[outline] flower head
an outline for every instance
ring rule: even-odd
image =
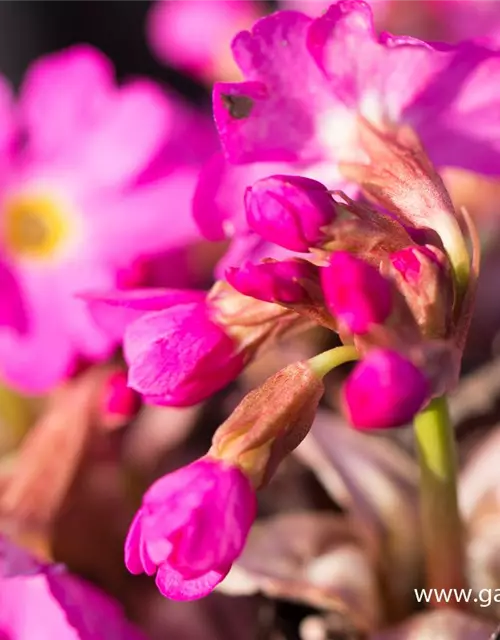
[[[85,304],[74,295],[81,290],[115,288],[137,277],[137,263],[157,254],[180,247],[198,236],[190,215],[190,198],[200,157],[204,155],[204,123],[175,97],[167,94],[152,82],[141,78],[117,87],[110,61],[100,52],[87,46],[77,46],[39,59],[26,73],[17,103],[2,80],[1,86],[2,134],[0,142],[2,154],[2,184],[0,188],[0,279],[2,283],[2,302],[0,306],[0,377],[16,387],[32,393],[45,392],[72,373],[78,360],[95,361],[108,356],[117,342],[96,326]],[[169,202],[176,220],[169,222]],[[186,144],[186,136],[192,136],[192,144]]]
[[[258,181],[252,186],[248,188],[245,194],[245,206],[249,227],[267,241],[275,243],[293,251],[306,252],[322,238],[321,229],[333,220],[335,213],[334,203],[325,186],[319,182],[298,176],[272,176]]]
[[[343,393],[345,408],[350,422],[356,427],[362,429],[376,429],[402,426],[411,420],[429,398],[430,385],[422,371],[409,360],[394,351],[377,349],[370,351],[356,367],[345,383]]]
[[[161,593],[167,597],[178,600],[193,600],[207,595],[227,574],[233,562],[241,552],[256,514],[256,498],[251,483],[239,468],[212,458],[205,457],[156,481],[144,496],[142,505],[131,526],[126,543],[125,551],[127,568],[133,573],[145,572],[149,575],[156,574],[156,583]]]
[[[365,156],[359,141],[358,120],[360,115],[377,127],[411,125],[422,140],[433,163],[439,167],[453,166],[489,175],[500,175],[500,123],[495,105],[497,100],[491,92],[492,78],[500,78],[500,54],[476,43],[465,42],[455,46],[432,44],[409,37],[377,33],[373,25],[371,7],[360,0],[342,0],[333,4],[325,14],[315,19],[294,11],[279,12],[258,21],[251,30],[238,34],[233,41],[233,54],[244,76],[242,83],[218,83],[213,90],[214,114],[225,155],[206,168],[210,180],[202,172],[195,200],[195,213],[202,230],[232,237],[240,233],[243,220],[241,198],[245,186],[272,174],[296,174],[322,181],[330,189],[346,189],[347,180],[339,173],[338,162],[363,160]],[[356,188],[350,184],[350,196]]]
[[[251,0],[194,0],[185,1],[165,0],[157,0],[152,7],[148,17],[147,32],[151,48],[161,60],[190,74],[203,81],[210,82],[216,79],[225,78],[230,79],[238,77],[238,69],[231,57],[230,44],[232,36],[240,30],[246,28],[260,16],[258,3]]]
[[[24,640],[31,637],[43,639],[73,640],[77,638],[87,638],[91,640],[141,640],[144,636],[128,622],[118,604],[94,586],[71,574],[61,565],[45,564],[37,561],[26,552],[9,541],[4,537],[0,537],[0,546],[0,636],[4,635],[10,640]],[[40,622],[43,615],[43,626]]]

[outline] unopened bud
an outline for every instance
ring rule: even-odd
[[[399,353],[384,349],[374,349],[358,364],[346,381],[343,390],[344,407],[351,423],[359,429],[376,429],[391,428],[406,425],[423,406],[430,394],[430,384],[426,377],[418,367]]]
[[[226,273],[227,281],[242,294],[264,301],[285,304],[305,304],[312,301],[310,289],[314,284],[319,290],[319,272],[316,266],[304,260],[295,259],[279,261],[271,260],[258,264],[247,263],[240,268],[231,268]]]
[[[306,252],[323,238],[322,228],[330,223],[335,218],[335,204],[326,187],[317,181],[302,177],[276,175],[258,181],[246,190],[245,199],[246,214],[249,226],[266,240],[293,251]]]
[[[451,328],[453,301],[453,283],[446,256],[436,248],[431,246],[411,246],[394,253],[390,256],[390,265],[388,273],[395,281],[423,334],[427,337],[446,337]]]
[[[321,282],[327,306],[334,317],[352,334],[361,335],[367,333],[372,325],[384,323],[392,311],[392,284],[380,274],[377,269],[363,260],[345,251],[337,251],[330,256],[329,265],[321,270]]]
[[[254,487],[259,488],[267,483],[284,457],[297,447],[311,428],[324,387],[320,376],[316,374],[307,362],[297,362],[281,370],[267,380],[263,385],[247,394],[228,419],[217,429],[208,455],[228,462],[241,468],[251,480]]]

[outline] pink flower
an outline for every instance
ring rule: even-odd
[[[2,536],[0,542],[0,637],[5,637],[9,640],[29,640],[33,638],[40,640],[74,640],[78,638],[93,640],[141,640],[144,636],[128,622],[118,604],[94,586],[71,574],[61,565],[42,564]]]
[[[232,268],[226,272],[226,279],[235,289],[244,294],[259,300],[288,304],[298,304],[311,301],[308,291],[308,283],[318,280],[317,268],[307,261],[293,260],[283,260],[285,261],[267,262],[259,264],[246,263],[240,269]]]
[[[204,302],[177,305],[165,310],[146,314],[128,327],[124,339],[124,352],[129,368],[129,384],[151,402],[173,406],[192,405],[205,399],[235,379],[245,365],[245,358],[234,341],[210,316],[210,310]]]
[[[497,107],[500,78],[500,54],[469,42],[455,46],[433,45],[409,37],[375,33],[370,6],[359,0],[344,0],[333,5],[326,14],[316,19],[291,11],[279,12],[258,21],[251,31],[238,34],[233,42],[233,54],[244,76],[243,83],[218,83],[214,89],[214,115],[229,167],[215,159],[206,170],[210,175],[210,182],[202,173],[195,198],[195,213],[203,232],[231,236],[241,230],[241,186],[271,173],[298,174],[319,180],[331,189],[346,189],[337,170],[339,161],[364,159],[357,137],[357,117],[362,114],[377,126],[387,122],[408,124],[416,129],[434,163],[440,166],[455,166],[490,175],[500,175],[500,119]]]
[[[355,427],[362,429],[388,428],[402,426],[411,420],[429,398],[430,384],[422,372],[413,363],[396,352],[382,349],[375,349],[370,351],[356,367],[345,383],[343,391],[344,403],[348,418]]]
[[[212,317],[216,312],[205,299],[205,293],[200,291],[139,290],[99,296],[86,295],[92,315],[101,327],[109,328],[114,334],[123,338],[124,355],[129,367],[128,384],[152,403],[173,406],[192,405],[205,399],[232,381],[242,370],[246,362],[246,356],[237,343]]]
[[[93,288],[111,289],[130,280],[125,273],[131,269],[136,280],[137,264],[146,258],[182,246],[197,236],[190,214],[190,199],[199,159],[195,156],[203,137],[200,124],[178,99],[165,93],[149,80],[139,79],[117,88],[110,62],[98,51],[86,46],[78,46],[40,59],[28,70],[16,105],[4,81],[0,86],[0,147],[2,162],[0,188],[0,281],[3,289],[0,305],[0,377],[27,392],[45,392],[72,372],[78,357],[91,362],[108,356],[115,344],[92,320],[84,303],[74,297],[76,292]]]
[[[367,332],[373,324],[382,324],[388,317],[392,310],[392,284],[378,272],[373,266],[345,251],[336,251],[329,257],[329,265],[321,269],[321,280],[327,306],[334,317],[352,333],[361,335]]]
[[[321,229],[332,221],[335,215],[334,203],[325,186],[316,181],[298,176],[282,176],[278,175],[259,180],[245,191],[245,204],[248,224],[250,228],[266,240],[296,252],[308,252],[323,236]]]
[[[201,458],[193,463],[157,480],[144,496],[142,506],[133,520],[125,545],[126,567],[134,574],[145,572],[150,576],[157,572],[156,583],[161,593],[169,598],[177,600],[193,600],[207,595],[224,579],[234,561],[242,552],[248,533],[256,514],[256,502],[255,493],[248,479],[238,468],[210,458]]]
[[[160,59],[169,64],[191,74],[200,79],[208,82],[218,78],[235,78],[239,76],[237,67],[232,59],[230,47],[231,39],[235,33],[250,26],[260,16],[259,3],[250,0],[157,0],[149,13],[147,29],[150,46]]]

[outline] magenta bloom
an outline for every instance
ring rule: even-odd
[[[169,598],[177,600],[193,600],[207,595],[224,579],[234,561],[242,552],[248,533],[256,514],[256,500],[255,493],[247,477],[237,468],[214,459],[202,458],[193,463],[157,480],[144,496],[142,506],[134,518],[125,545],[125,555],[126,565],[130,572],[136,574],[144,572],[152,576],[157,570],[156,583],[161,593]]]
[[[307,291],[307,283],[318,279],[317,268],[313,265],[305,261],[290,260],[267,262],[256,264],[247,263],[240,268],[231,268],[226,273],[226,280],[241,293],[259,300],[288,304],[298,304],[307,302],[311,299]]]
[[[150,44],[153,50],[161,60],[204,81],[210,81],[216,78],[238,77],[238,70],[231,56],[230,43],[235,33],[250,26],[259,16],[259,3],[251,0],[157,0],[153,6],[148,17],[147,31]]]
[[[123,339],[124,354],[129,366],[128,384],[152,403],[173,406],[192,405],[205,399],[232,381],[242,370],[246,362],[246,356],[235,341],[212,317],[214,312],[202,291],[157,290],[135,290],[100,296],[89,294],[85,296],[93,317],[99,325],[109,333]]]
[[[345,383],[343,391],[345,408],[351,423],[356,427],[362,429],[370,429],[389,428],[401,426],[409,422],[429,398],[430,385],[423,373],[411,362],[396,352],[382,349],[373,349],[356,367]]]
[[[334,203],[325,186],[314,180],[297,176],[276,176],[261,179],[245,191],[245,203],[248,226],[266,240],[284,247],[292,251],[306,252],[322,238],[321,229],[332,221],[335,214]]]
[[[373,324],[382,324],[388,317],[392,310],[392,287],[390,282],[385,278],[371,265],[347,252],[337,251],[330,256],[329,265],[321,269],[321,281],[326,303],[333,316],[352,333],[361,335],[367,332]]]
[[[118,603],[92,585],[70,573],[61,565],[43,564],[37,561],[26,552],[3,537],[0,538],[0,637],[10,640],[30,640],[34,638],[38,640],[140,640],[145,637],[127,621]]]
[[[195,156],[200,126],[188,109],[175,98],[167,95],[149,80],[139,79],[117,88],[110,62],[99,52],[87,46],[78,46],[42,58],[28,70],[17,105],[4,82],[0,92],[2,165],[0,191],[0,282],[3,296],[0,305],[0,375],[7,382],[29,392],[44,392],[70,374],[78,358],[93,361],[108,356],[115,343],[94,324],[84,303],[74,297],[76,292],[89,289],[111,289],[137,280],[139,261],[185,244],[197,235],[190,213],[190,202],[199,160]]]
[[[333,5],[326,14],[315,19],[294,11],[279,12],[258,21],[251,31],[238,34],[233,42],[233,54],[244,76],[244,82],[217,84],[214,89],[214,114],[228,166],[220,159],[213,160],[201,176],[195,200],[195,213],[203,233],[209,232],[211,236],[238,233],[242,218],[237,185],[253,183],[256,179],[273,173],[298,174],[319,180],[331,189],[346,188],[337,171],[339,160],[363,160],[357,137],[357,117],[361,114],[377,125],[385,121],[410,124],[422,139],[432,161],[439,166],[455,166],[490,175],[500,175],[500,117],[497,107],[500,90],[500,54],[469,42],[455,46],[433,45],[409,37],[375,33],[370,6],[359,0],[344,0]]]

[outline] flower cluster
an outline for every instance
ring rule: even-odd
[[[447,45],[376,31],[370,6],[362,0],[338,0],[317,18],[293,9],[309,3],[285,0],[286,9],[261,18],[257,3],[193,0],[188,15],[186,3],[163,0],[152,7],[147,30],[158,55],[207,83],[220,78],[213,88],[213,111],[221,149],[206,118],[153,82],[141,78],[118,84],[109,60],[91,47],[79,46],[41,58],[27,73],[16,101],[6,82],[0,81],[0,290],[0,375],[3,382],[32,395],[51,391],[86,368],[101,371],[97,393],[93,393],[81,449],[94,421],[102,435],[133,420],[142,402],[169,407],[187,407],[202,403],[235,382],[248,365],[279,340],[318,326],[327,330],[336,347],[280,369],[245,396],[215,432],[209,450],[198,459],[156,480],[144,495],[125,542],[125,562],[130,573],[155,575],[159,591],[169,599],[192,600],[206,596],[225,578],[242,551],[258,511],[258,492],[269,484],[281,462],[301,443],[311,429],[324,389],[323,377],[339,365],[355,362],[341,381],[339,409],[357,430],[396,429],[419,417],[456,386],[472,311],[479,266],[479,242],[470,215],[454,205],[441,169],[455,168],[491,178],[500,178],[500,54],[493,37]],[[60,569],[28,560],[0,538],[0,636],[20,637],[36,625],[29,609],[25,627],[19,602],[41,601],[61,637],[139,637],[119,613]],[[225,242],[210,266],[208,290],[183,288],[181,269],[172,269],[174,250],[186,256],[200,233],[207,239]],[[233,61],[222,49],[228,32],[256,21],[250,31],[239,31],[232,43]],[[111,629],[98,633],[93,609],[102,611]],[[153,264],[169,256],[168,268],[152,278]],[[390,13],[390,2],[379,0],[378,10]],[[209,30],[221,47],[204,37]]]
[[[223,579],[242,549],[256,512],[255,491],[266,485],[279,463],[308,433],[323,389],[321,377],[346,360],[360,359],[342,386],[342,407],[350,422],[359,429],[395,428],[406,424],[433,399],[455,387],[469,323],[478,268],[478,241],[467,213],[457,212],[436,167],[452,165],[492,175],[500,175],[500,122],[491,89],[486,90],[483,78],[500,76],[500,54],[474,42],[445,48],[407,37],[375,33],[369,6],[360,0],[340,0],[317,20],[290,10],[261,19],[250,32],[241,32],[233,42],[233,54],[245,78],[241,83],[218,83],[214,89],[214,113],[224,152],[213,157],[202,172],[194,200],[195,217],[209,239],[231,238],[231,246],[218,268],[218,280],[209,292],[168,289],[115,291],[112,295],[89,291],[85,296],[94,322],[116,337],[123,336],[124,355],[129,367],[128,384],[151,403],[185,407],[202,401],[232,382],[253,358],[283,334],[320,324],[336,334],[347,351],[334,350],[284,369],[248,395],[216,433],[210,451],[201,459],[158,480],[148,491],[132,524],[126,544],[126,561],[130,572],[155,574],[159,590],[169,598],[192,599],[206,595]]]

